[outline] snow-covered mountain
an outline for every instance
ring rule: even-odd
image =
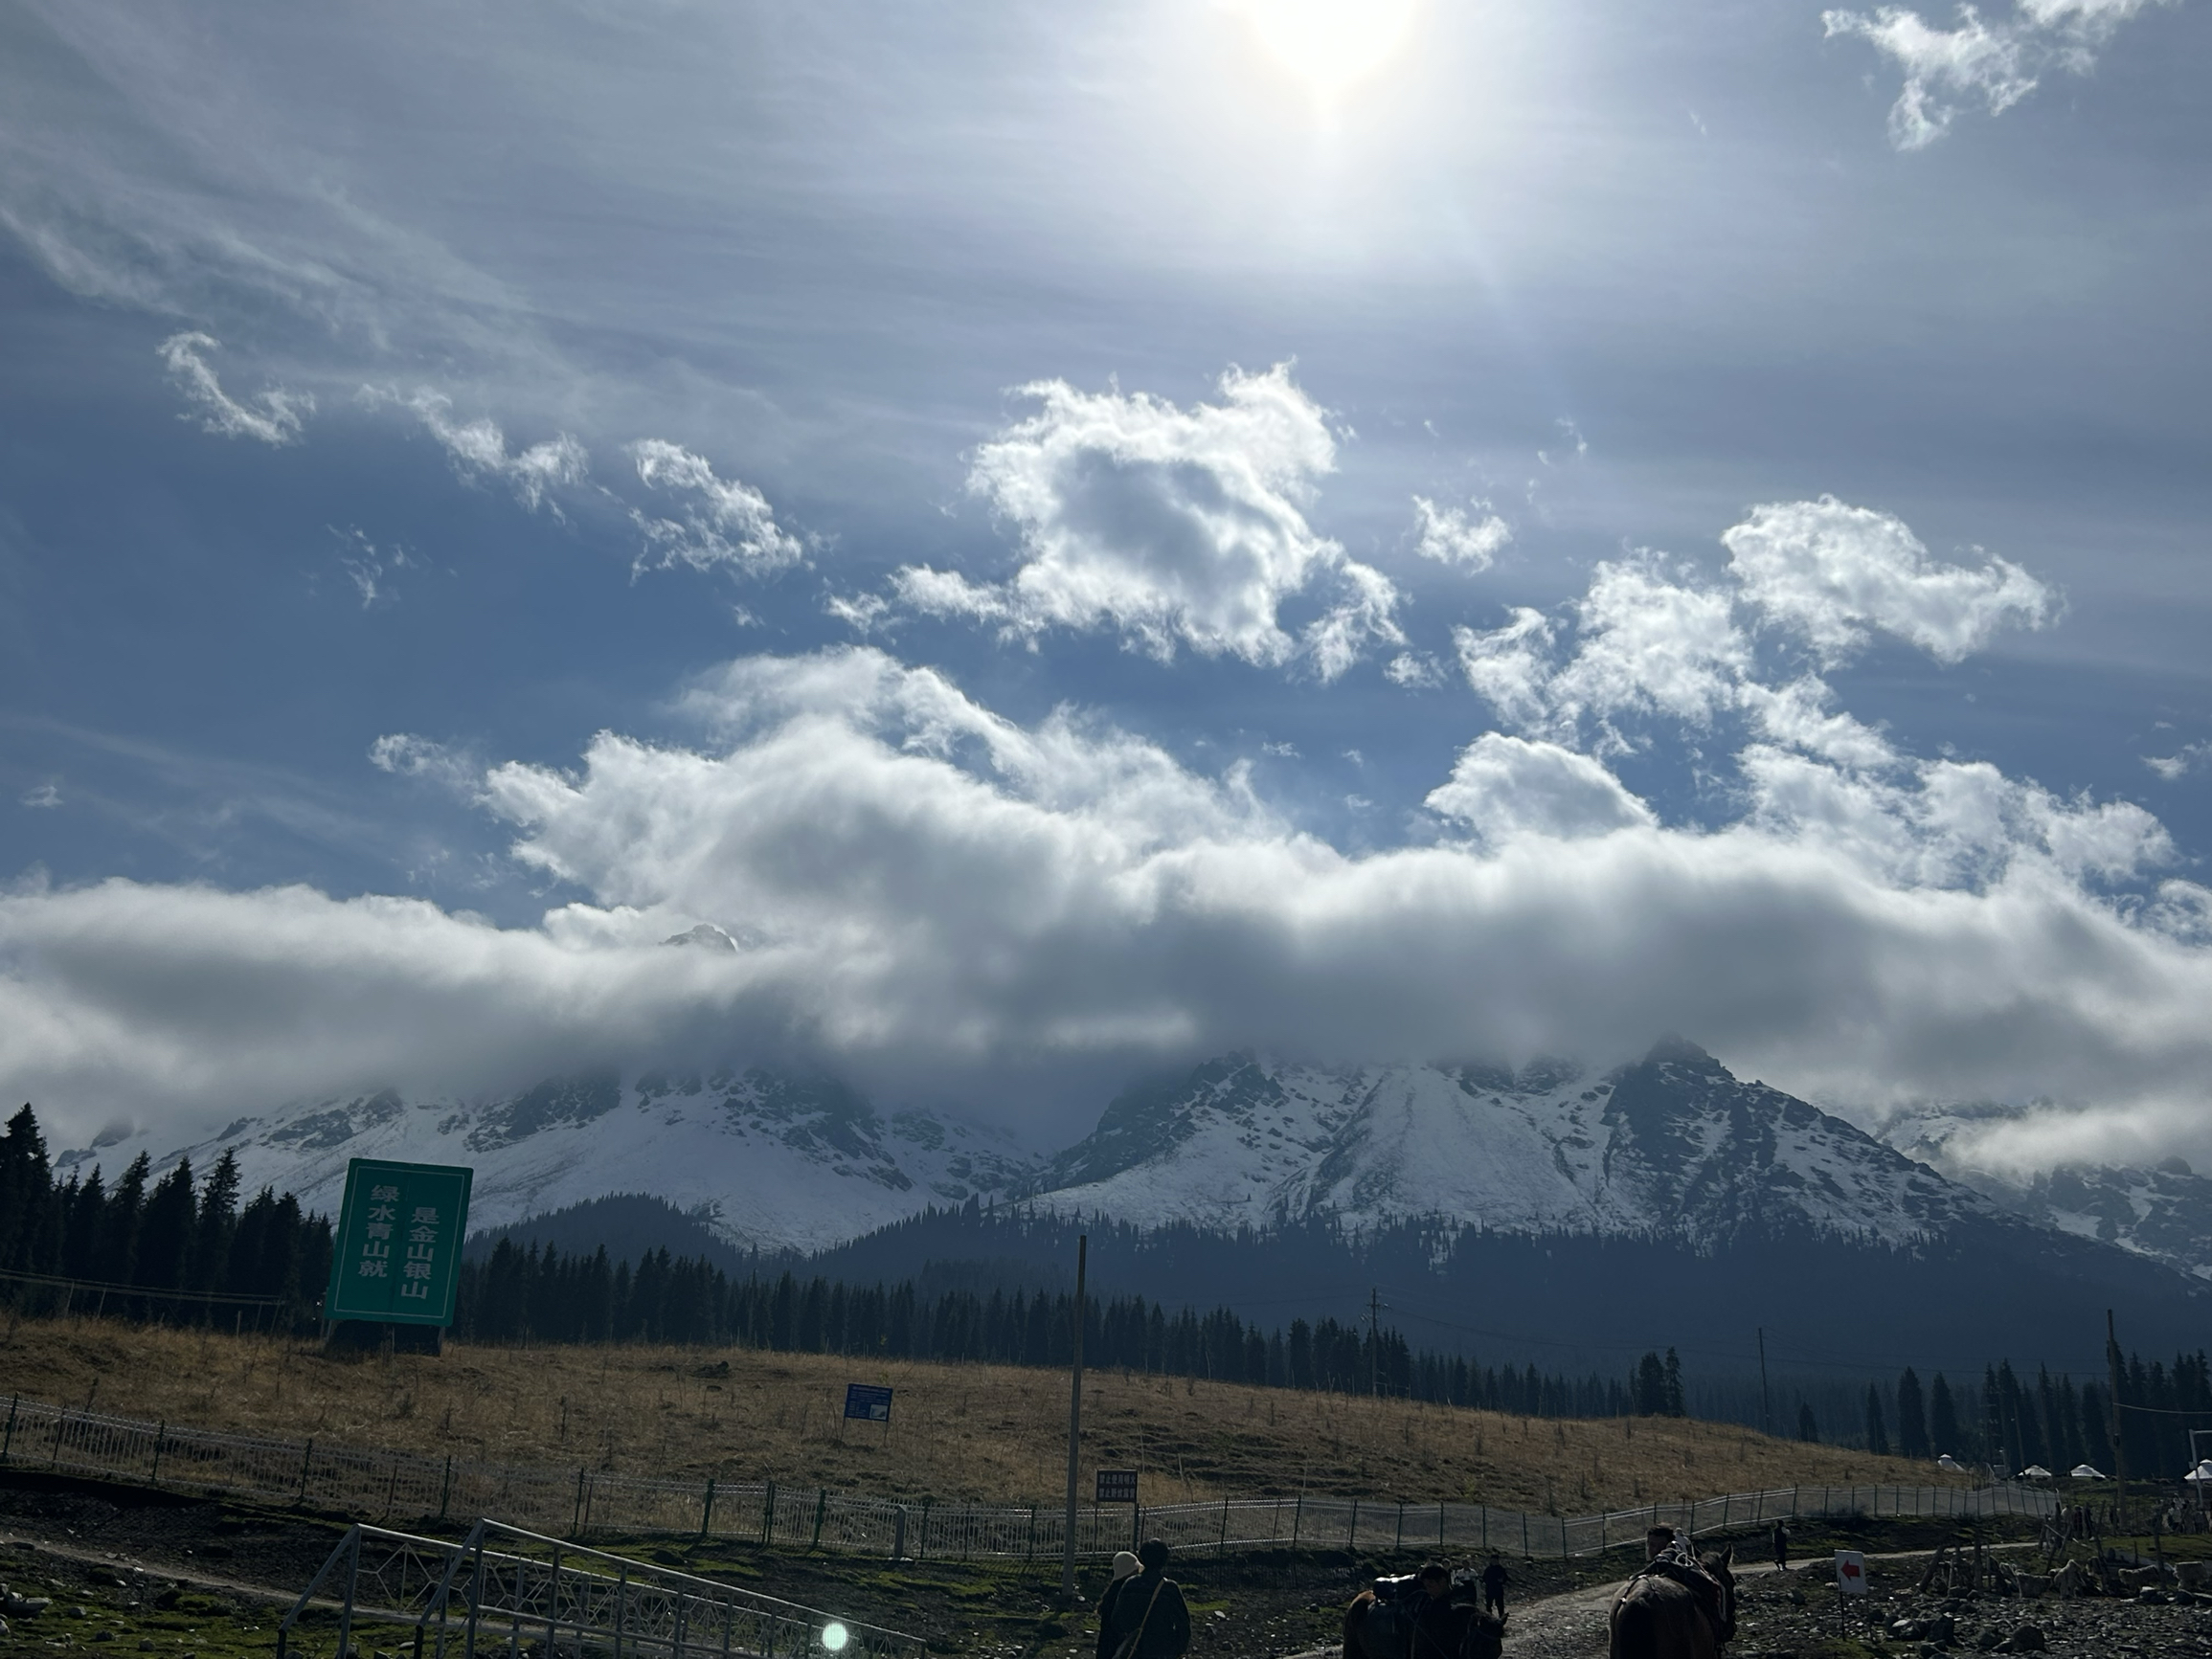
[[[227,1150],[237,1153],[247,1193],[266,1182],[292,1191],[309,1207],[335,1213],[350,1157],[472,1165],[471,1226],[491,1227],[611,1193],[648,1193],[708,1220],[717,1232],[741,1247],[820,1249],[923,1208],[1005,1194],[1031,1179],[1036,1163],[1000,1135],[919,1111],[878,1115],[867,1100],[833,1081],[800,1081],[750,1070],[701,1077],[597,1077],[544,1082],[517,1095],[488,1102],[406,1101],[394,1092],[311,1103],[235,1121],[210,1140],[180,1149],[139,1134],[111,1137],[56,1160],[62,1168],[98,1161],[111,1177],[143,1149],[165,1167],[182,1153],[202,1172]]]
[[[1716,1238],[1759,1221],[1792,1221],[1898,1244],[1988,1212],[1986,1200],[1844,1122],[1761,1083],[1742,1083],[1704,1051],[1679,1041],[1602,1076],[1553,1061],[1512,1071],[1482,1065],[1317,1068],[1239,1056],[1209,1063],[1188,1077],[1130,1091],[1112,1104],[1094,1134],[1053,1160],[1033,1190],[1039,1202],[1140,1223],[1269,1227],[1328,1214],[1360,1227],[1409,1216],[1433,1216],[1496,1231],[1653,1232]]]
[[[236,1121],[212,1139],[181,1150],[138,1134],[61,1156],[63,1166],[98,1159],[112,1176],[141,1149],[165,1163],[184,1151],[202,1171],[227,1148],[237,1153],[247,1191],[271,1182],[316,1207],[335,1208],[348,1160],[355,1155],[474,1166],[473,1225],[492,1228],[610,1193],[648,1193],[699,1216],[737,1246],[818,1252],[935,1205],[1018,1199],[1066,1214],[1099,1214],[1147,1229],[1170,1223],[1265,1229],[1326,1217],[1357,1229],[1420,1217],[1503,1233],[1660,1234],[1718,1243],[1749,1228],[1798,1225],[1897,1244],[2022,1208],[2020,1195],[1983,1194],[1787,1093],[1732,1076],[1714,1057],[1679,1041],[1601,1075],[1557,1061],[1512,1070],[1474,1064],[1329,1068],[1250,1055],[1229,1056],[1117,1097],[1090,1135],[1051,1159],[1035,1158],[997,1132],[920,1111],[883,1113],[845,1086],[748,1071],[709,1076],[566,1079],[490,1102],[410,1101],[391,1092],[301,1105]],[[2139,1192],[2056,1179],[2039,1186],[2042,1224],[2168,1258]],[[2169,1198],[2176,1251],[2201,1250],[2207,1228],[2186,1220],[2190,1196],[2212,1184],[2168,1172],[2132,1172]]]
[[[1907,1155],[1935,1166],[2013,1214],[2060,1232],[2107,1244],[2212,1282],[2212,1179],[2196,1174],[2186,1160],[2172,1156],[2150,1168],[2122,1165],[2069,1165],[2016,1182],[1974,1167],[1955,1156],[1953,1143],[1962,1133],[1979,1126],[2001,1109],[1952,1107],[1904,1114],[1885,1126],[1885,1138]]]

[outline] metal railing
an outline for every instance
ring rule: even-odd
[[[413,1629],[415,1654],[474,1659],[480,1648],[519,1655],[526,1642],[549,1659],[565,1651],[680,1659],[795,1659],[816,1649],[849,1659],[923,1659],[922,1639],[705,1578],[608,1554],[482,1518],[460,1542],[441,1541],[362,1524],[351,1527],[279,1625],[277,1659],[329,1651],[335,1659],[358,1659],[355,1627],[371,1624]],[[334,1633],[312,1615],[335,1613]]]
[[[479,1461],[242,1436],[101,1415],[17,1398],[7,1402],[0,1464],[265,1501],[308,1503],[360,1517],[424,1522],[497,1513],[551,1534],[661,1534],[905,1558],[1058,1558],[1066,1533],[1063,1507],[884,1499],[766,1481],[663,1480],[576,1468],[519,1468]],[[1798,1486],[1567,1517],[1466,1504],[1311,1497],[1229,1499],[1144,1507],[1086,1505],[1076,1510],[1074,1551],[1086,1558],[1107,1557],[1141,1536],[1160,1536],[1183,1553],[1259,1548],[1501,1550],[1524,1556],[1570,1558],[1640,1544],[1645,1527],[1665,1524],[1695,1534],[1782,1519],[1841,1515],[1971,1518],[2054,1513],[2060,1500],[2047,1489],[2002,1482],[1984,1486]]]

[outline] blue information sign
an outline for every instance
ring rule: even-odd
[[[854,1383],[848,1384],[844,1410],[845,1419],[889,1424],[893,1391],[891,1387]]]

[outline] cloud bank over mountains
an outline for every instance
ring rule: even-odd
[[[1762,671],[1755,631],[1772,627],[1819,661],[1886,632],[1943,655],[2046,614],[2051,596],[2012,567],[1936,565],[1897,522],[1826,501],[1762,506],[1727,533],[1729,581],[1705,587],[1656,555],[1600,566],[1582,599],[1459,640],[1465,678],[1521,730],[1472,739],[1399,845],[1349,853],[1303,828],[1236,763],[1211,773],[1072,707],[1022,726],[977,703],[942,673],[866,647],[738,659],[688,684],[678,704],[695,737],[678,746],[601,732],[573,771],[516,762],[482,767],[398,734],[377,744],[377,766],[455,788],[512,827],[512,857],[567,895],[533,928],[502,928],[419,901],[108,883],[0,897],[0,1069],[81,1114],[162,1101],[180,1112],[395,1083],[420,1091],[491,1087],[564,1066],[760,1053],[836,1067],[888,1095],[961,1099],[1049,1137],[1095,1109],[1096,1077],[1250,1045],[1339,1060],[1631,1053],[1667,1031],[1693,1033],[1739,1066],[1815,1096],[1873,1107],[1904,1097],[2055,1097],[2127,1114],[2146,1136],[2192,1137],[2212,1048],[2212,893],[2158,872],[2172,852],[2157,822],[2132,804],[2062,799],[1983,764],[1908,757],[1843,712],[1809,666],[1779,682]],[[1711,823],[1669,822],[1607,765],[1647,742],[1653,721],[1740,734]],[[669,950],[662,942],[707,923],[738,943],[735,953]]]

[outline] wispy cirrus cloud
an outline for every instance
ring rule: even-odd
[[[628,446],[640,480],[647,488],[678,497],[684,504],[674,519],[632,509],[631,519],[644,537],[649,552],[637,561],[637,569],[668,569],[680,563],[695,570],[726,569],[735,573],[763,574],[797,564],[805,556],[801,541],[779,526],[768,502],[759,490],[739,481],[718,478],[706,459],[666,440],[647,437]]]
[[[1086,393],[1057,379],[1023,389],[1040,407],[979,448],[968,482],[1020,536],[1024,563],[1005,583],[978,583],[958,572],[913,565],[896,573],[893,592],[914,610],[995,623],[1010,636],[1031,639],[1050,629],[1117,629],[1130,645],[1167,661],[1182,648],[1273,666],[1302,660],[1324,681],[1340,676],[1375,641],[1402,643],[1394,584],[1313,527],[1304,513],[1317,482],[1336,465],[1336,447],[1324,411],[1294,383],[1287,363],[1259,374],[1231,370],[1220,379],[1220,401],[1185,408],[1144,393]],[[1285,603],[1310,595],[1325,608],[1294,636],[1280,616]]]
[[[1441,506],[1428,498],[1415,496],[1414,551],[1423,558],[1475,572],[1489,570],[1499,552],[1513,539],[1511,525],[1492,511],[1487,502],[1477,501],[1464,507],[1449,504]]]
[[[196,420],[205,432],[230,437],[250,437],[279,447],[299,441],[306,417],[314,413],[315,401],[312,394],[271,386],[239,401],[225,391],[208,357],[220,348],[220,342],[205,332],[186,331],[169,336],[157,349],[169,376],[192,407],[186,418]]]
[[[1902,69],[1905,82],[1887,119],[1891,143],[1902,150],[1924,148],[1945,135],[1964,105],[1981,104],[1993,115],[2004,113],[2035,90],[2042,76],[2053,70],[2083,74],[2094,66],[2096,53],[2122,24],[2152,5],[2171,0],[2020,0],[2011,17],[1992,23],[1974,6],[1960,6],[1954,27],[1931,26],[1917,11],[1887,5],[1868,13],[1836,8],[1822,12],[1826,35],[1864,38]]]
[[[471,482],[497,482],[510,489],[519,503],[532,512],[544,507],[561,516],[554,491],[581,483],[589,473],[589,456],[582,443],[568,432],[511,453],[501,426],[485,415],[465,422],[455,419],[450,397],[423,387],[405,397],[388,389],[363,387],[361,396],[370,405],[395,403],[413,412],[446,453],[457,474]]]

